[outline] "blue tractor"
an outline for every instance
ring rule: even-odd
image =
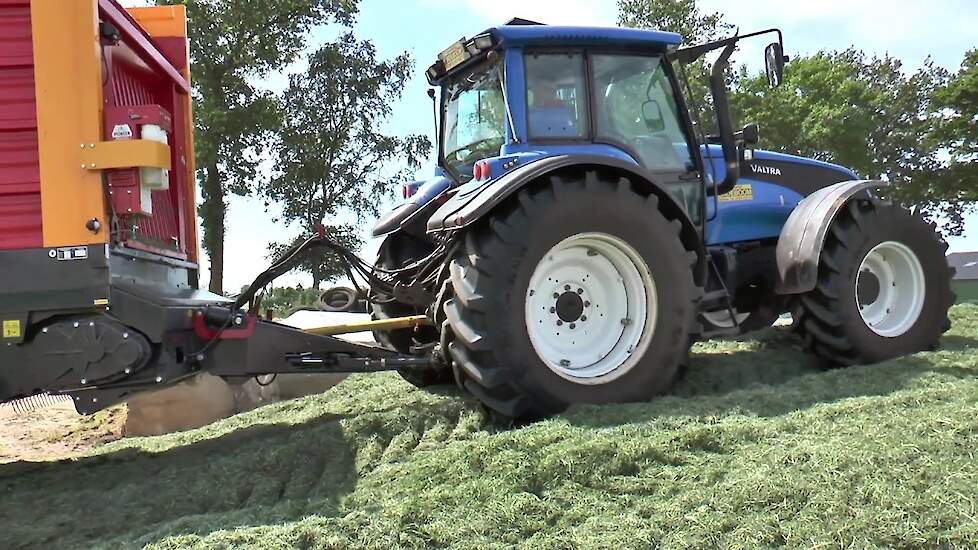
[[[449,46],[427,70],[428,81],[437,88],[438,166],[434,178],[404,187],[408,200],[378,221],[372,234],[384,237],[369,298],[375,320],[426,314],[433,325],[376,332],[378,341],[399,353],[434,357],[435,368],[401,370],[406,379],[420,386],[455,381],[495,413],[508,418],[536,418],[557,412],[571,404],[645,400],[669,389],[685,363],[692,341],[767,327],[787,311],[805,347],[830,366],[872,363],[934,347],[949,325],[947,312],[953,300],[944,244],[934,227],[904,208],[873,194],[884,182],[859,179],[853,171],[835,164],[757,149],[758,125],[732,128],[724,76],[739,40],[770,33],[778,38],[764,49],[769,84],[780,86],[786,61],[780,32],[774,29],[683,48],[679,34],[649,30],[550,26],[515,19]],[[710,51],[719,51],[708,80],[717,134],[704,136],[684,70]]]

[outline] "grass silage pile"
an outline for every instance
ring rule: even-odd
[[[45,547],[120,546],[255,548],[533,547],[550,548],[967,547],[978,545],[978,307],[960,306],[953,311],[954,327],[939,350],[872,366],[822,372],[813,368],[788,335],[771,330],[744,339],[698,343],[690,370],[673,395],[640,404],[575,408],[554,419],[503,432],[488,428],[473,403],[452,389],[436,394],[415,390],[392,374],[354,377],[324,395],[275,404],[192,432],[111,443],[91,456],[68,462],[0,466],[0,527],[5,545]]]

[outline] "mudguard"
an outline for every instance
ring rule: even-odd
[[[817,282],[819,257],[830,225],[841,208],[858,193],[887,186],[886,182],[878,180],[855,180],[841,182],[821,189],[809,195],[792,212],[781,231],[776,250],[776,257],[778,272],[777,293],[782,294],[797,294],[809,291],[815,288]]]
[[[610,157],[594,155],[558,155],[537,160],[518,167],[498,178],[477,187],[465,185],[448,201],[444,204],[429,218],[427,226],[428,232],[435,232],[462,229],[474,223],[507,198],[532,181],[556,170],[572,166],[612,169],[632,179],[636,184],[645,186],[659,197],[661,206],[669,215],[677,217],[683,225],[682,240],[695,249],[702,251],[702,241],[697,228],[684,209],[669,191],[655,182],[653,176],[636,164]]]

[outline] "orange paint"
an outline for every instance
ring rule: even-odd
[[[62,2],[47,0],[31,0],[31,11],[41,196],[43,241],[45,247],[103,243],[108,241],[108,209],[104,194],[101,173],[89,170],[82,166],[83,147],[100,142],[102,135],[102,90],[97,9],[95,0]],[[101,220],[101,229],[95,234],[84,226],[92,217]]]

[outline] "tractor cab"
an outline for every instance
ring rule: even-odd
[[[441,53],[427,73],[431,83],[441,87],[439,165],[458,185],[473,182],[473,187],[547,155],[586,154],[615,157],[634,164],[673,189],[692,217],[701,218],[703,190],[700,180],[701,166],[691,125],[668,55],[680,42],[679,34],[628,29],[589,29],[528,24],[524,22],[496,27],[467,41],[459,41]]]
[[[745,132],[732,132],[723,84],[713,89],[720,136],[697,136],[675,67],[693,61],[712,49],[731,49],[716,63],[724,68],[738,38],[680,50],[680,34],[640,29],[549,26],[518,19],[485,31],[470,39],[462,39],[443,50],[425,73],[430,83],[438,88],[438,173],[434,179],[405,185],[406,203],[380,220],[373,230],[377,237],[404,227],[404,222],[428,219],[419,212],[445,191],[461,186],[454,200],[462,200],[474,190],[517,169],[544,158],[562,156],[590,156],[621,161],[668,190],[702,235],[705,231],[707,197],[731,190],[740,171],[725,169],[744,157]],[[780,82],[784,59],[779,41],[768,47],[768,68],[773,83]],[[710,141],[721,145],[710,150]]]

